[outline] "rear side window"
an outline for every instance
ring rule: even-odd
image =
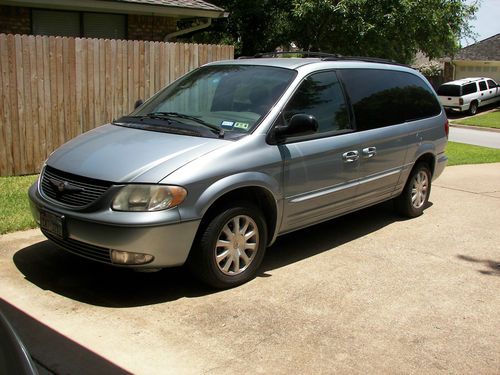
[[[492,80],[489,80],[487,81],[489,89],[497,87],[496,83]]]
[[[471,94],[477,92],[477,87],[476,83],[470,83],[465,85],[464,85],[462,89],[462,95],[466,95]]]
[[[483,91],[487,90],[487,86],[485,81],[480,81],[479,84],[480,90]]]
[[[425,82],[417,76],[410,73],[390,70],[366,69],[347,69],[340,72],[353,108],[355,120],[358,130],[365,130],[383,127],[434,116],[441,112],[441,108],[433,92]]]
[[[452,84],[444,84],[439,87],[437,91],[438,95],[443,96],[454,96],[456,97],[461,96],[461,86]]]

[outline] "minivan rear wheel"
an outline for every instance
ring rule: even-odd
[[[430,194],[431,186],[431,173],[426,163],[418,163],[413,169],[407,181],[404,189],[400,196],[395,199],[395,205],[398,212],[402,215],[411,218],[420,216],[427,205]]]
[[[188,264],[194,276],[210,286],[221,289],[230,288],[245,283],[254,277],[263,259],[267,244],[267,227],[263,216],[260,210],[252,205],[245,203],[240,203],[232,207],[222,208],[206,222],[202,224],[191,254]]]

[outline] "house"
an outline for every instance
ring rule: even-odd
[[[489,77],[494,79],[495,81],[500,82],[500,33],[461,49],[451,60],[446,62],[445,71],[449,70],[453,79],[458,79],[470,77]]]
[[[50,35],[78,37],[119,39],[159,41],[174,41],[177,37],[209,27],[213,18],[228,17],[223,9],[202,0],[53,0],[6,0],[1,2],[0,9],[0,33],[13,34]]]

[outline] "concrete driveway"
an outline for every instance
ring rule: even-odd
[[[449,167],[433,187],[430,206],[420,218],[403,221],[393,214],[390,204],[385,204],[282,237],[267,253],[260,276],[247,284],[232,290],[215,292],[193,281],[183,269],[167,270],[152,274],[141,274],[94,264],[57,250],[35,230],[0,237],[0,309],[10,318],[36,359],[53,372],[64,374],[134,373],[141,374],[214,374],[254,373],[275,374],[377,374],[394,373],[419,374],[500,374],[500,168],[499,164]]]

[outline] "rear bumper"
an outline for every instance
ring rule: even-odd
[[[448,158],[444,153],[442,153],[437,155],[436,162],[432,179],[434,180],[439,177],[442,173],[447,164]]]
[[[60,216],[64,216],[65,236],[59,237],[42,230],[46,236],[60,247],[70,252],[98,262],[113,264],[110,255],[110,250],[116,250],[153,255],[154,259],[149,263],[142,265],[129,265],[125,267],[142,268],[162,268],[182,265],[186,261],[201,220],[183,222],[171,219],[164,222],[155,222],[144,224],[143,215],[140,221],[134,222],[132,213],[127,213],[131,219],[127,224],[123,223],[123,213],[115,213],[121,216],[117,223],[109,222],[104,223],[86,219],[84,213],[73,213],[46,201],[38,192],[36,183],[29,190],[30,206],[33,217],[39,223],[41,210],[45,210]],[[168,215],[174,218],[179,215]],[[108,217],[114,214],[108,213]]]
[[[458,106],[453,106],[443,105],[444,109],[450,111],[458,111],[460,112],[468,110],[470,105],[468,104],[464,104],[466,105]]]

